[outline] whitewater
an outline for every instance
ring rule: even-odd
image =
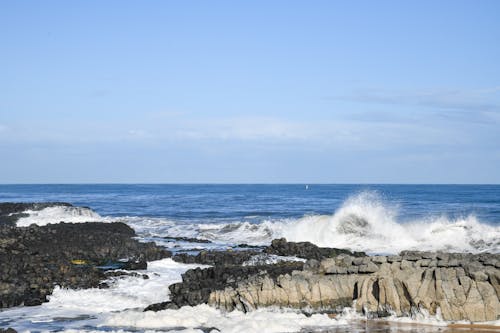
[[[77,223],[90,221],[97,222],[124,222],[131,226],[143,239],[151,239],[169,237],[187,237],[208,240],[221,245],[241,244],[260,245],[268,245],[272,239],[284,237],[294,242],[307,241],[323,247],[336,247],[376,254],[394,254],[404,250],[420,250],[480,253],[485,252],[500,253],[500,227],[480,222],[474,215],[452,218],[443,215],[427,217],[402,223],[398,220],[398,207],[382,201],[378,193],[365,191],[350,197],[332,215],[309,215],[295,219],[280,219],[272,220],[266,219],[259,223],[242,222],[218,223],[179,223],[172,219],[128,216],[120,217],[103,217],[89,208],[73,207],[49,207],[39,211],[27,211],[28,216],[18,220],[17,226],[27,226],[31,224],[43,225],[61,221]]]
[[[344,189],[339,193],[323,188],[321,194],[311,193],[315,188],[306,191],[303,187],[257,188],[205,187],[135,187],[131,185],[105,188],[99,191],[85,186],[69,188],[44,188],[40,185],[34,188],[0,189],[0,200],[5,201],[68,201],[82,207],[55,206],[36,211],[26,211],[24,216],[17,221],[18,226],[40,225],[63,222],[125,222],[135,230],[141,241],[153,241],[174,251],[213,249],[226,249],[239,244],[268,245],[273,239],[284,237],[291,241],[309,241],[319,246],[344,248],[376,254],[394,254],[404,250],[422,250],[462,252],[500,252],[500,188],[488,188],[489,196],[483,194],[482,201],[477,201],[478,192],[485,193],[484,189],[475,190],[470,199],[464,199],[463,192],[457,194],[455,190],[443,189],[449,196],[443,203],[443,193],[429,194],[423,200],[412,202],[416,194],[409,194],[410,199],[391,200],[390,190],[349,188]],[[290,310],[263,309],[245,314],[237,311],[225,313],[205,305],[157,312],[141,312],[146,305],[169,300],[168,285],[181,281],[181,274],[189,269],[204,266],[176,263],[170,259],[148,262],[148,269],[138,273],[148,274],[149,279],[131,276],[109,278],[110,289],[71,290],[56,288],[49,301],[40,306],[12,308],[0,311],[0,326],[14,326],[18,331],[117,332],[157,331],[164,332],[278,332],[322,331],[336,327],[341,332],[349,332],[353,327],[352,321],[364,319],[347,307],[343,314],[335,318],[320,314],[309,316]],[[423,313],[417,313],[411,318],[390,318],[390,320],[426,323],[439,326],[447,324],[437,316],[431,317]],[[210,244],[171,239],[167,237],[185,237],[209,240]],[[400,199],[400,189],[393,189]]]

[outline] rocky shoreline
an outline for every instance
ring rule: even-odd
[[[264,248],[263,253],[278,253],[285,256],[310,257],[306,262],[284,262],[271,265],[257,265],[248,267],[235,265],[216,265],[210,268],[189,270],[183,276],[183,282],[170,285],[171,301],[152,305],[145,309],[155,311],[205,303],[225,311],[239,310],[245,312],[266,307],[296,308],[308,313],[339,313],[346,307],[351,307],[371,318],[379,318],[391,315],[402,316],[411,316],[423,311],[448,321],[465,321],[475,322],[494,321],[500,319],[500,254],[477,254],[405,251],[392,256],[368,256],[363,253],[353,253],[346,250],[320,248],[310,243],[295,243],[280,239],[272,242],[271,246]]]
[[[304,266],[304,270],[281,275],[277,277],[266,274],[253,276],[235,287],[231,286],[210,293],[208,304],[226,310],[250,311],[259,307],[274,306],[303,309],[314,311],[341,312],[343,308],[355,305],[356,310],[365,314],[368,318],[388,316],[392,314],[399,316],[410,316],[418,311],[426,310],[432,315],[440,314],[443,319],[449,321],[465,320],[475,322],[498,320],[500,313],[500,263],[498,255],[483,254],[479,255],[452,253],[404,252],[397,256],[378,256],[357,258],[347,255],[343,255],[318,261],[310,260]]]
[[[145,269],[148,261],[172,256],[170,252],[152,243],[142,243],[135,239],[135,231],[124,223],[60,223],[43,226],[15,227],[13,216],[22,216],[22,212],[28,208],[42,209],[51,205],[61,205],[57,204],[0,204],[0,211],[4,223],[0,223],[0,308],[23,305],[27,306],[38,305],[46,301],[56,285],[69,288],[78,288],[107,287],[101,282],[108,277],[107,271],[118,268],[131,270],[138,269]]]
[[[494,321],[500,319],[500,255],[404,251],[398,255],[384,256],[369,256],[362,252],[352,252],[344,249],[322,248],[307,242],[294,243],[283,239],[276,239],[269,246],[259,247],[236,246],[224,251],[201,251],[195,254],[171,252],[153,243],[142,243],[135,239],[135,231],[124,223],[60,223],[43,226],[15,227],[16,220],[24,216],[27,209],[38,210],[55,205],[72,206],[65,203],[0,203],[0,308],[24,305],[38,305],[46,301],[56,285],[71,288],[107,288],[103,281],[108,277],[126,273],[114,270],[120,268],[130,270],[146,268],[149,261],[170,257],[176,262],[204,264],[212,267],[187,270],[182,276],[182,281],[169,286],[170,299],[147,307],[143,311],[159,311],[165,309],[176,309],[186,305],[192,306],[205,303],[225,311],[239,310],[245,312],[269,306],[298,309],[306,313],[338,313],[345,307],[353,307],[370,318],[392,315],[408,317],[422,310],[450,321],[466,320],[472,322]],[[185,242],[201,242],[197,239],[178,238]]]
[[[46,208],[55,207],[75,207],[70,204],[63,202],[52,202],[30,203],[3,202],[5,203],[0,203],[0,226],[9,226],[16,227],[16,221],[20,218],[29,216],[24,212],[29,211],[39,211]],[[79,207],[82,208],[88,208],[86,207]]]

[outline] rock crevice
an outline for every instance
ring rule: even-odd
[[[240,281],[236,284],[211,292],[208,301],[210,305],[229,311],[235,309],[246,311],[269,306],[289,307],[313,311],[339,312],[344,307],[354,306],[357,311],[365,313],[369,317],[382,317],[392,314],[399,316],[409,316],[424,309],[432,315],[440,314],[444,320],[468,320],[474,322],[500,320],[499,284],[500,276],[499,263],[499,255],[487,254],[433,253],[432,252],[402,252],[399,256],[355,257],[343,254],[336,257],[318,260],[309,260],[302,271],[295,271],[277,276],[257,275]]]

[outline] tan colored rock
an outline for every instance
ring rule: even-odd
[[[261,276],[246,280],[234,288],[229,287],[224,290],[212,292],[209,299],[211,305],[228,310],[235,308],[249,311],[260,307],[277,306],[335,311],[339,311],[346,306],[355,306],[356,310],[372,316],[383,316],[391,312],[399,316],[410,315],[419,309],[426,309],[431,314],[436,314],[439,308],[443,319],[452,321],[467,320],[474,322],[500,320],[500,270],[491,264],[486,266],[477,260],[477,256],[465,254],[425,253],[420,260],[418,253],[411,253],[413,261],[406,259],[379,257],[372,261],[368,258],[357,258],[341,257],[325,259],[320,263],[317,271],[297,271],[292,274],[282,275],[274,280],[266,276]],[[498,259],[486,256],[485,262],[491,263]],[[432,265],[434,258],[440,259],[439,265]],[[345,272],[339,273],[338,267],[345,268]],[[365,272],[368,265],[371,272]]]

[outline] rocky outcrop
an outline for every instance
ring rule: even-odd
[[[209,296],[208,303],[222,309],[248,311],[261,307],[274,306],[298,308],[311,311],[321,311],[336,312],[347,306],[352,306],[371,317],[382,317],[392,313],[401,316],[408,316],[425,308],[431,315],[440,314],[444,320],[467,320],[475,322],[496,320],[500,318],[500,256],[491,254],[460,254],[417,252],[404,252],[397,256],[354,257],[349,255],[341,255],[321,260],[310,260],[304,265],[304,270],[273,276],[267,274],[255,275],[224,288],[212,291]]]
[[[0,328],[0,333],[17,333],[17,331],[11,328],[4,329]]]
[[[339,253],[357,256],[364,255],[364,253],[355,253],[345,250],[330,248],[320,248],[308,242],[297,243],[287,242],[285,238],[272,241],[271,246],[265,248],[262,253],[261,249],[249,250],[202,251],[195,255],[191,255],[184,253],[174,255],[173,260],[185,263],[195,263],[215,266],[210,268],[189,270],[182,276],[183,282],[170,285],[171,301],[151,305],[145,309],[156,311],[168,308],[176,308],[186,305],[195,305],[208,302],[211,293],[230,287],[235,287],[253,277],[261,277],[266,276],[274,279],[281,275],[290,273],[295,270],[302,270],[304,263],[300,261],[283,261],[273,264],[263,264],[270,255],[293,256],[305,258],[326,258]]]
[[[203,269],[198,268],[189,270],[182,275],[183,282],[170,285],[171,301],[151,305],[144,310],[146,311],[150,310],[157,311],[168,308],[177,308],[186,305],[192,306],[204,303],[208,303],[211,293],[217,290],[222,290],[228,286],[237,287],[241,282],[245,281],[251,276],[266,276],[275,278],[281,275],[290,273],[295,270],[300,270],[304,267],[302,262],[283,262],[278,264],[253,266],[226,266],[222,265]]]
[[[35,225],[28,227],[22,227],[0,226],[0,308],[22,305],[37,305],[46,301],[46,296],[51,293],[55,285],[73,288],[80,288],[99,287],[101,281],[107,277],[103,272],[107,269],[121,268],[128,269],[144,269],[147,265],[146,261],[155,260],[171,256],[170,252],[151,243],[141,243],[133,238],[136,234],[131,228],[122,223],[59,223],[40,227]]]
[[[245,249],[239,249],[235,250],[231,249],[222,251],[220,250],[204,250],[195,255],[184,253],[178,253],[173,256],[174,261],[193,264],[192,263],[219,266],[224,266],[241,265],[260,253],[290,257],[296,257],[306,259],[320,259],[334,257],[340,254],[346,254],[358,257],[367,255],[363,252],[353,252],[344,249],[330,248],[325,248],[319,247],[309,242],[289,242],[284,238],[273,240],[270,246],[264,247],[254,247],[254,249],[248,250],[249,245],[243,244],[237,246]]]
[[[221,251],[214,251],[216,250],[208,251],[204,250],[195,255],[191,255],[186,253],[181,253],[175,254],[172,258],[174,261],[191,264],[198,264],[218,266],[225,266],[240,265],[247,261],[254,256],[260,253],[259,251],[238,250],[238,251],[231,250]]]
[[[187,237],[180,237],[168,236],[162,238],[168,241],[180,242],[197,243],[203,243],[207,244],[208,243],[213,243],[209,240],[199,238]]]
[[[352,252],[345,249],[331,248],[319,247],[309,242],[289,242],[284,238],[273,240],[270,246],[266,247],[264,250],[265,253],[283,256],[295,256],[300,258],[321,260],[319,259],[334,257],[341,254],[348,254],[356,257],[365,256],[367,255],[363,252]]]
[[[33,203],[20,203],[6,202],[2,202],[0,205],[0,226],[5,225],[15,226],[15,222],[20,218],[29,216],[25,212],[29,210],[36,211],[41,210],[45,208],[58,206],[67,207],[72,207],[72,205],[68,203],[62,202],[55,202]]]

